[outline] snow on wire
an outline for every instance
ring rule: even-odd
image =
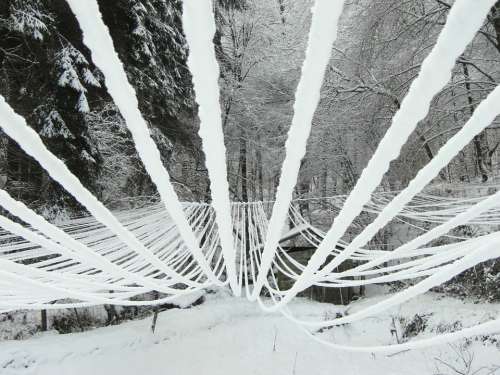
[[[218,84],[219,68],[212,43],[215,27],[212,2],[205,0],[184,0],[183,24],[189,48],[188,66],[192,74],[201,123],[200,134],[211,184],[213,204],[179,202],[147,124],[139,110],[137,96],[126,75],[96,1],[67,0],[83,31],[84,42],[91,52],[94,63],[103,72],[108,90],[124,118],[146,169],[158,190],[163,204],[112,214],[45,146],[36,132],[0,97],[0,127],[93,215],[71,220],[63,226],[55,226],[0,189],[0,205],[28,225],[22,225],[0,215],[0,225],[5,232],[0,233],[0,310],[69,308],[100,304],[139,305],[161,304],[210,286],[229,286],[237,297],[244,291],[248,299],[257,301],[264,310],[280,311],[314,338],[337,349],[376,352],[416,348],[500,329],[500,318],[455,332],[423,340],[388,346],[354,347],[328,342],[312,334],[307,327],[319,328],[355,322],[398,305],[439,285],[477,264],[500,256],[497,246],[500,232],[445,245],[428,245],[457,226],[472,222],[492,225],[500,223],[499,192],[484,199],[461,200],[445,199],[421,193],[427,184],[478,134],[493,122],[500,113],[500,87],[496,88],[478,107],[465,125],[414,178],[406,189],[393,195],[380,195],[376,190],[386,172],[417,125],[428,113],[431,101],[449,81],[454,64],[473,38],[496,0],[458,0],[454,2],[442,31],[385,135],[350,195],[332,198],[339,212],[332,227],[325,233],[309,224],[294,206],[292,194],[311,129],[312,119],[320,98],[320,91],[336,35],[344,1],[316,0],[312,9],[312,21],[301,78],[296,91],[294,109],[279,186],[270,218],[263,202],[230,203]],[[322,321],[305,321],[294,318],[287,305],[298,293],[313,285],[337,288],[414,279],[412,286],[348,316]],[[439,224],[391,252],[364,248],[376,233],[393,219]],[[286,219],[294,225],[294,232],[317,249],[306,266],[297,262],[279,245]],[[361,211],[379,216],[348,244],[340,240]],[[289,290],[281,290],[276,279],[277,271],[295,282]],[[153,301],[142,298],[148,291],[161,291],[162,297]],[[357,265],[345,271],[336,271],[344,261],[355,261]],[[419,201],[419,210],[410,204]]]

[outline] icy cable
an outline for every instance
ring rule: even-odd
[[[189,69],[192,74],[196,99],[199,106],[200,127],[199,134],[202,140],[206,166],[211,183],[212,205],[215,209],[220,241],[231,288],[236,295],[240,295],[235,267],[235,253],[232,244],[232,237],[231,212],[226,165],[226,151],[222,126],[222,117],[219,98],[220,97],[218,80],[220,72],[212,42],[216,31],[212,1],[208,0],[183,1],[183,27],[189,47],[188,64]]]
[[[301,161],[305,154],[307,142],[310,134],[313,116],[320,99],[320,93],[327,65],[330,59],[334,41],[336,40],[338,24],[343,8],[344,0],[316,0],[312,10],[312,22],[301,77],[295,94],[294,113],[286,144],[286,155],[282,168],[281,176],[271,217],[261,261],[260,271],[252,295],[253,300],[259,295],[267,277],[279,240],[292,196],[293,190],[296,183]]]
[[[90,50],[94,62],[104,74],[107,89],[122,114],[131,133],[137,149],[147,171],[156,185],[159,193],[166,207],[176,224],[181,235],[194,257],[209,279],[214,283],[218,283],[203,254],[196,238],[183,212],[181,204],[170,181],[170,177],[163,165],[158,148],[151,137],[149,129],[140,111],[135,91],[128,81],[124,68],[116,52],[108,29],[104,23],[96,0],[90,0],[83,2],[79,0],[67,0],[82,29],[84,42]]]

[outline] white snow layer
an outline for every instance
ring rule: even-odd
[[[74,375],[101,374],[135,375],[139,373],[148,375],[167,374],[197,375],[202,374],[258,374],[297,375],[313,373],[319,375],[341,374],[386,375],[428,375],[448,370],[440,361],[453,365],[462,370],[456,351],[474,356],[471,366],[471,373],[483,368],[493,375],[497,375],[499,363],[498,348],[481,340],[474,341],[468,346],[440,346],[423,350],[414,350],[391,356],[369,353],[349,353],[338,351],[312,341],[289,321],[276,314],[263,314],[256,305],[243,300],[216,295],[209,297],[205,304],[188,310],[169,310],[159,314],[155,335],[150,330],[151,318],[83,333],[63,335],[49,333],[24,341],[0,342],[0,373],[8,375],[36,374],[43,375],[70,374]],[[438,301],[438,296],[420,297],[412,303],[379,318],[352,325],[339,327],[316,334],[316,337],[356,345],[393,343],[397,341],[395,333],[401,338],[401,325],[419,315],[425,320],[425,330],[417,335],[425,337],[436,330],[448,330],[457,323],[466,326],[485,320],[498,313],[499,305],[491,305],[484,311],[477,305],[445,298]],[[343,312],[342,308],[298,299],[289,305],[299,316],[321,318]],[[355,304],[354,309],[371,303],[379,297],[373,297]]]

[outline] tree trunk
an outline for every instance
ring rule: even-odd
[[[47,311],[47,310],[43,309],[45,310],[41,310],[41,330],[42,332],[46,332],[48,328]]]
[[[248,187],[247,164],[247,143],[246,139],[243,134],[240,138],[240,148],[239,163],[241,175],[241,200],[244,202],[248,202]]]
[[[155,307],[155,309],[152,322],[151,328],[153,335],[155,332],[159,311],[158,307]]]
[[[84,328],[82,322],[78,313],[78,312],[77,308],[72,309],[74,310],[75,315],[77,323],[82,333],[83,331],[84,333]]]
[[[488,164],[490,164],[487,159],[489,154],[489,149],[486,131],[484,130],[478,135],[474,137],[473,142],[474,147],[476,155],[476,163],[478,171],[481,176],[483,182],[487,182],[489,178]],[[473,115],[475,107],[471,91],[470,76],[467,64],[463,63],[462,64],[465,81],[465,86],[467,93],[467,99],[469,104],[470,114]]]
[[[492,9],[491,16],[491,22],[495,30],[496,36],[496,38],[497,48],[500,53],[500,0],[498,0]]]
[[[424,135],[423,136],[420,132],[416,131],[416,133],[419,138],[423,144],[427,157],[428,155],[429,160],[431,160],[434,158],[434,154],[427,140]]]
[[[285,13],[286,7],[285,9],[285,4],[284,0],[278,0],[279,9],[281,17],[281,20],[284,25],[286,21],[285,15]]]
[[[328,193],[328,167],[324,165],[321,177],[320,186],[321,192],[320,194],[322,198],[326,197]],[[327,207],[327,203],[325,199],[322,199],[321,204],[322,209],[326,209]]]
[[[154,308],[154,313],[151,328],[153,335],[155,332],[156,326],[159,313],[159,305],[156,305]],[[155,291],[154,292],[154,299],[157,300],[159,299],[159,292]]]
[[[104,309],[106,310],[107,316],[107,320],[106,325],[109,325],[116,322],[118,323],[120,320],[120,318],[116,310],[116,307],[113,305],[104,304]],[[110,293],[113,293],[113,291],[110,291]]]
[[[263,170],[262,151],[260,147],[257,147],[256,152],[257,172],[258,196],[258,200],[263,201],[264,201],[264,190],[263,183],[264,185],[263,178]],[[261,143],[261,139],[259,134],[257,141],[260,146]]]

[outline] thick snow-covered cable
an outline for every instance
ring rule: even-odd
[[[311,322],[300,322],[304,325],[316,327],[320,327],[350,323],[369,317],[395,306],[399,305],[417,296],[427,292],[434,287],[442,284],[451,279],[455,276],[472,267],[487,260],[494,259],[500,256],[500,249],[497,244],[500,239],[500,231],[482,238],[474,240],[478,242],[478,247],[471,251],[465,256],[448,265],[440,267],[439,271],[414,285],[397,293],[390,297],[380,302],[374,304],[362,310],[343,317],[330,320]]]
[[[424,61],[419,75],[414,81],[394,118],[391,125],[345,203],[334,223],[316,252],[310,259],[306,268],[301,276],[278,305],[273,306],[272,310],[277,310],[296,296],[299,292],[307,287],[314,274],[324,263],[331,249],[334,248],[351,223],[361,212],[364,206],[370,199],[372,193],[380,183],[390,164],[399,154],[402,147],[419,122],[427,115],[432,99],[446,84],[449,80],[456,60],[463,52],[478,30],[496,0],[483,0],[472,2],[468,0],[457,0],[450,10],[447,21],[431,53]],[[340,253],[329,266],[335,267],[349,257],[354,249]]]
[[[497,86],[491,94],[484,100],[480,104],[470,119],[459,132],[452,137],[439,151],[435,157],[423,168],[418,172],[416,177],[411,181],[407,188],[397,195],[382,211],[373,222],[364,229],[348,246],[344,251],[349,254],[356,248],[364,246],[377,232],[394,218],[414,196],[420,192],[472,139],[484,129],[491,124],[500,113],[500,86]],[[489,199],[479,204],[480,208],[471,209],[471,211],[477,215],[488,210],[489,208],[499,205],[498,200]],[[451,229],[461,224],[468,218],[473,218],[472,214],[468,214],[460,216],[460,220],[452,219],[455,224],[450,227],[449,222],[442,225],[441,229]],[[333,261],[322,269],[319,276],[329,274],[339,263],[335,261]]]
[[[117,54],[109,30],[104,23],[96,0],[66,0],[77,19],[82,30],[84,42],[91,52],[93,61],[103,73],[108,91],[121,113],[132,135],[137,151],[146,169],[157,188],[161,198],[193,256],[211,282],[219,285],[200,248],[199,244],[185,216],[180,202],[170,180],[170,177],[162,162],[160,153],[157,146],[151,137],[149,129],[140,111],[135,91],[128,80],[122,63]]]
[[[214,49],[213,40],[216,30],[212,0],[183,0],[183,28],[189,48],[187,64],[192,75],[200,122],[199,134],[202,140],[203,149],[211,187],[212,205],[216,213],[216,219],[219,230],[219,236],[230,285],[235,295],[239,296],[242,292],[237,282],[235,250],[232,243],[233,242],[231,217],[231,208],[227,173],[226,150],[222,125],[222,115],[220,107],[220,91],[218,83],[220,72]]]
[[[171,273],[166,265],[148,251],[140,241],[116,219],[116,218],[91,192],[86,189],[76,176],[72,174],[64,163],[48,150],[36,132],[27,125],[25,119],[17,114],[6,102],[4,98],[0,95],[0,125],[8,136],[15,140],[26,153],[35,158],[54,180],[58,182],[84,206],[85,206],[94,217],[106,226],[122,240],[130,249],[134,249],[138,254],[146,259],[164,272]]]
[[[307,142],[311,129],[313,117],[320,99],[320,95],[326,69],[330,59],[334,41],[336,40],[339,20],[343,9],[344,0],[316,0],[312,9],[312,19],[305,59],[303,64],[301,77],[295,95],[294,114],[286,143],[286,155],[282,167],[282,171],[270,220],[260,266],[260,271],[251,298],[256,299],[265,283],[279,240],[282,228],[286,218],[299,171],[301,161],[305,154]]]
[[[473,218],[495,206],[500,206],[500,192],[497,192],[485,200],[480,202],[454,218],[429,231],[399,247],[393,251],[359,266],[352,270],[347,271],[346,274],[354,272],[366,270],[395,258],[401,253],[405,253],[412,250],[416,249],[445,234],[452,229],[467,223]]]
[[[304,327],[299,324],[298,325],[306,334],[314,340],[322,344],[337,350],[351,352],[374,353],[387,353],[385,354],[395,353],[407,350],[413,350],[443,344],[447,344],[454,341],[458,341],[463,339],[500,331],[500,318],[453,332],[445,333],[435,337],[421,339],[404,343],[388,345],[360,346],[337,344],[323,339],[313,334]],[[292,315],[288,312],[284,312],[284,316],[291,320],[294,320]]]
[[[43,217],[39,216],[27,207],[21,202],[16,201],[5,191],[0,189],[0,205],[33,227],[46,235],[62,244],[63,246],[54,243],[50,244],[40,245],[49,248],[53,248],[57,246],[59,252],[67,255],[81,261],[96,265],[98,269],[102,269],[113,274],[117,274],[127,279],[152,288],[158,288],[158,290],[166,292],[172,292],[171,288],[165,288],[160,284],[154,284],[149,280],[136,274],[125,271],[98,254],[94,252],[88,247],[75,239],[60,229],[46,221]],[[68,250],[73,248],[73,252]],[[8,228],[2,225],[6,230]]]

